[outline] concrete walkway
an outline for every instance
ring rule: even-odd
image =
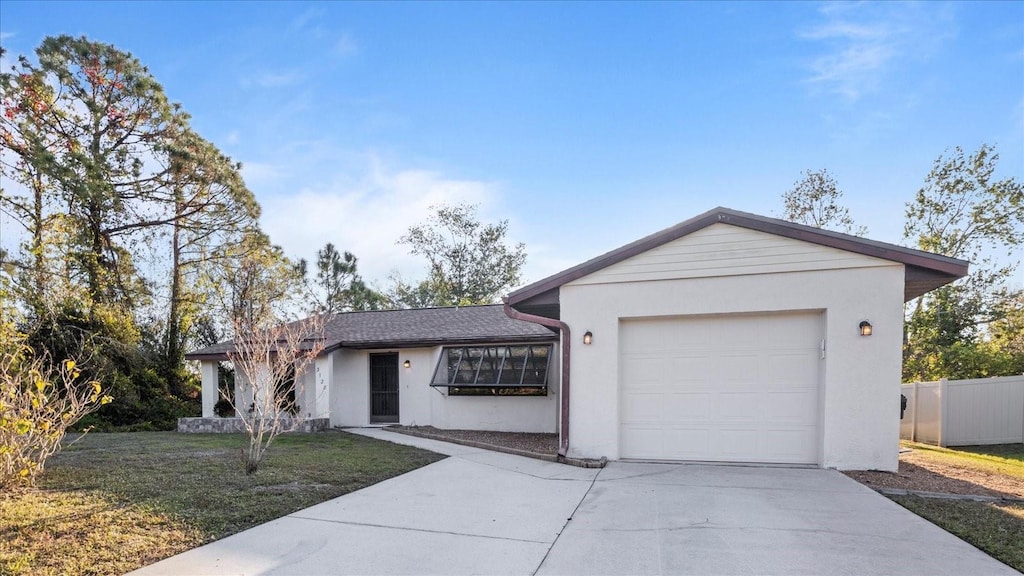
[[[444,453],[450,458],[151,565],[132,574],[813,574],[958,574],[1018,574],[1010,568],[835,471],[754,467],[613,463],[603,470],[584,469],[372,429],[351,432]]]

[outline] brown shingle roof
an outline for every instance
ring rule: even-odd
[[[536,341],[554,341],[558,337],[553,331],[534,323],[511,319],[505,315],[501,305],[474,306],[336,313],[325,324],[325,352],[342,347],[359,349],[424,347],[441,345]],[[225,359],[233,344],[228,341],[185,354],[188,360],[215,360]]]

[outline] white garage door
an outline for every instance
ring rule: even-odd
[[[620,454],[627,459],[717,461],[813,464],[819,462],[819,388],[823,318],[820,313],[790,313],[780,314],[711,316],[621,321],[620,325]]]

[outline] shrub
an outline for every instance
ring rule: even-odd
[[[235,409],[231,401],[225,398],[221,398],[214,406],[214,413],[219,417],[226,418],[235,416]]]
[[[46,358],[37,356],[26,343],[25,336],[8,323],[0,323],[0,487],[8,488],[20,485],[31,485],[44,469],[46,460],[59,451],[67,430],[83,417],[111,401],[110,396],[102,394],[101,385],[95,381],[82,381],[81,370],[74,360],[68,359],[50,368]]]

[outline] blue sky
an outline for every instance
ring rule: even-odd
[[[394,242],[412,224],[423,220],[431,203],[460,201],[479,202],[484,219],[509,219],[511,238],[527,244],[526,280],[535,280],[719,205],[772,216],[781,213],[781,195],[808,169],[827,168],[838,180],[854,219],[875,239],[901,243],[904,203],[913,197],[937,156],[953,145],[972,151],[983,143],[996,144],[1001,156],[999,175],[1024,180],[1024,3],[486,3],[130,3],[0,2],[0,33],[7,67],[16,54],[30,54],[45,36],[66,33],[111,43],[136,55],[192,117],[198,131],[244,165],[244,177],[264,208],[263,227],[291,256],[310,258],[328,240],[358,256],[365,277],[383,286],[390,270],[415,279],[423,265]]]

